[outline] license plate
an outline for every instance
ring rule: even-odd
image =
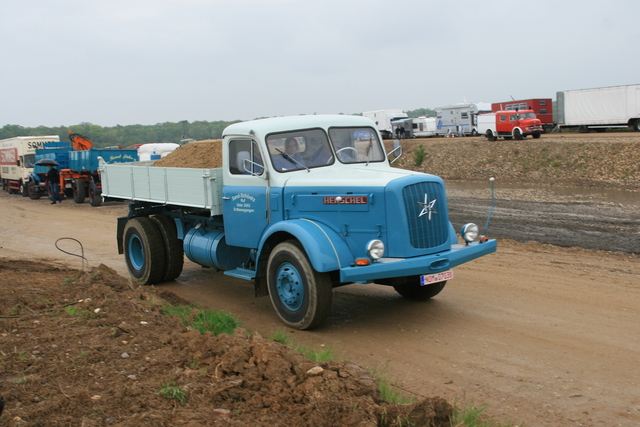
[[[454,278],[453,270],[449,270],[440,273],[425,275],[420,276],[420,285],[425,286],[444,281],[450,280]]]

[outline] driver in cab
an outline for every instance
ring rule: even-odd
[[[274,149],[280,153],[272,156],[274,166],[276,170],[281,171],[294,170],[306,168],[304,161],[299,153],[299,145],[295,137],[289,137],[285,139],[284,148],[284,152],[276,148]]]

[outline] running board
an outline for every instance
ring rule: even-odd
[[[238,268],[233,270],[224,271],[224,274],[229,276],[238,278],[246,280],[252,280],[254,279],[256,275],[254,270],[251,270],[242,268]]]

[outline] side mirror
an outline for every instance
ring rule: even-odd
[[[387,153],[387,157],[392,157],[394,158],[390,161],[391,165],[393,163],[401,157],[403,153],[402,151],[402,147],[399,140],[395,139],[393,143],[393,149],[391,152]]]

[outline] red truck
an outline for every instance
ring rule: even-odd
[[[495,141],[498,137],[502,137],[507,140],[515,139],[516,140],[521,140],[530,134],[533,138],[539,138],[543,131],[541,121],[536,116],[534,110],[525,110],[519,111],[515,110],[513,111],[500,111],[478,115],[478,133],[485,135],[489,141]]]

